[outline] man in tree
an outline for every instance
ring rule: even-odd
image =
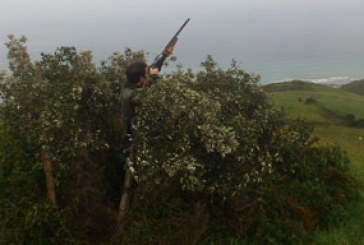
[[[137,93],[139,89],[149,88],[151,85],[149,78],[151,76],[155,76],[159,74],[160,68],[151,66],[152,67],[148,67],[146,63],[138,61],[129,65],[126,70],[127,82],[124,87],[121,94],[122,100],[122,111],[123,115],[124,131],[125,135],[131,135],[131,121],[135,114],[135,106],[138,104],[134,98],[135,93]],[[170,56],[173,50],[173,45],[164,50],[164,54],[166,57]]]
[[[119,161],[123,167],[126,162],[125,154],[133,161],[133,148],[131,142],[132,130],[131,125],[131,121],[135,114],[135,107],[137,103],[135,96],[139,89],[149,88],[151,85],[150,81],[148,81],[148,76],[155,76],[159,73],[161,66],[157,67],[153,66],[148,67],[146,63],[142,62],[134,62],[128,66],[126,70],[127,82],[124,87],[121,94],[122,100],[123,128],[124,128],[123,132],[125,136],[123,144],[124,149],[123,153],[119,155]],[[125,211],[128,205],[129,197],[129,190],[131,185],[132,179],[130,171],[126,170],[124,180],[119,208],[118,221],[118,228],[119,234],[123,229],[123,222],[125,214]],[[162,65],[165,58],[169,56],[173,50],[173,46],[168,46],[164,51],[164,57],[160,64]]]

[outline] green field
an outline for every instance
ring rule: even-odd
[[[363,80],[355,81],[348,84],[343,85],[340,89],[354,93],[362,95],[364,95],[364,78]]]
[[[364,96],[339,89],[332,88],[322,85],[298,81],[281,83],[266,85],[263,88],[272,98],[277,107],[283,109],[288,118],[303,118],[313,123],[314,127],[314,135],[320,138],[319,144],[323,144],[338,145],[342,149],[346,151],[351,162],[351,173],[364,185],[364,127],[352,127],[348,126],[344,118],[349,114],[354,115],[356,119],[364,119]],[[314,244],[364,244],[364,203],[359,202],[357,203],[352,203],[349,213],[351,218],[346,222],[337,226],[333,227],[328,231],[316,231]],[[361,192],[364,193],[363,187]]]
[[[351,114],[358,118],[364,119],[364,111],[363,107],[364,103],[364,96],[318,84],[309,83],[298,81],[294,81],[296,82],[272,84],[264,86],[264,90],[268,92],[279,106],[282,106],[289,117],[302,117],[314,122],[321,122],[329,124],[341,124],[334,120],[334,117],[344,117],[349,114]]]

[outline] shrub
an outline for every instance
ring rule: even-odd
[[[307,97],[304,103],[307,104],[317,104],[318,103],[316,99],[312,97],[309,97],[308,99]]]
[[[259,76],[248,74],[237,67],[235,62],[225,71],[217,68],[214,60],[210,57],[202,63],[206,70],[196,73],[180,69],[163,78],[150,89],[137,94],[136,99],[141,102],[133,122],[136,162],[129,162],[128,168],[138,182],[131,208],[127,216],[128,225],[121,239],[123,243],[189,243],[206,242],[289,243],[301,241],[315,228],[333,217],[333,212],[355,196],[355,183],[348,174],[348,161],[340,149],[316,146],[310,136],[312,127],[301,121],[286,121],[280,112],[276,111],[257,84]],[[143,52],[133,52],[127,48],[123,54],[115,53],[98,67],[92,61],[92,52],[78,52],[74,47],[61,47],[52,54],[42,54],[40,61],[32,63],[26,50],[25,38],[17,39],[10,35],[8,56],[12,75],[0,74],[1,117],[0,170],[0,242],[12,244],[38,244],[109,243],[114,231],[121,190],[122,170],[115,157],[121,152],[122,131],[119,94],[122,88],[125,68],[131,61],[143,59]],[[47,201],[43,166],[40,151],[45,148],[50,152],[58,204],[54,205]]]
[[[215,68],[213,59],[209,58],[204,64],[206,71],[195,75],[188,72],[177,72],[147,91],[140,94],[141,104],[133,124],[135,132],[135,144],[137,160],[129,165],[129,169],[134,173],[139,182],[138,196],[135,206],[145,204],[145,199],[160,200],[162,207],[158,207],[165,215],[161,216],[156,213],[147,215],[153,227],[149,232],[158,239],[182,239],[183,235],[178,236],[175,230],[186,230],[188,240],[217,241],[219,233],[232,238],[245,237],[238,242],[257,243],[283,243],[302,242],[316,227],[327,225],[327,219],[341,219],[335,213],[336,207],[341,207],[345,201],[356,197],[355,181],[348,175],[349,165],[346,155],[336,148],[315,146],[316,139],[311,138],[312,127],[304,121],[286,121],[280,112],[276,111],[256,83],[258,79],[237,68],[234,63],[226,72]],[[164,203],[165,198],[177,205],[191,203],[189,208],[182,212],[180,222],[169,223],[174,216],[172,211],[177,209]],[[132,212],[133,221],[130,230],[134,234],[133,229],[139,230],[140,214],[134,217]],[[200,217],[201,224],[195,227],[187,217]],[[143,206],[148,210],[155,209],[153,202],[149,206]],[[196,210],[201,205],[205,207],[199,214]],[[185,227],[194,227],[194,233]],[[166,234],[165,230],[174,231]]]
[[[31,62],[25,46],[26,38],[17,39],[11,35],[7,44],[11,75],[1,74],[0,93],[2,103],[0,109],[1,126],[5,137],[0,153],[3,157],[0,167],[4,174],[1,178],[0,210],[4,210],[0,230],[6,230],[4,237],[11,243],[39,244],[42,237],[46,242],[48,236],[56,238],[58,243],[67,243],[67,238],[81,241],[103,239],[112,233],[115,220],[115,207],[120,195],[121,169],[116,160],[116,155],[120,150],[121,134],[119,93],[121,89],[127,64],[136,59],[143,59],[143,52],[133,52],[127,48],[123,54],[115,53],[98,68],[92,61],[92,55],[89,51],[78,53],[74,47],[60,47],[52,54],[41,54],[41,60],[34,63]],[[51,157],[58,208],[54,209],[47,200],[43,166],[40,152],[44,148],[48,149]],[[27,217],[28,210],[37,225],[31,226]],[[14,203],[18,204],[17,209],[9,209]],[[64,230],[69,235],[64,235]],[[103,229],[98,228],[102,224]],[[36,238],[33,234],[39,234]]]

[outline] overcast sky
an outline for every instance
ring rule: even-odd
[[[121,51],[126,47],[149,50],[151,56],[158,54],[171,36],[189,16],[191,21],[182,33],[175,49],[175,54],[184,66],[193,67],[199,64],[208,54],[212,54],[218,62],[223,64],[234,58],[244,65],[280,59],[299,59],[341,56],[359,58],[364,57],[364,13],[364,0],[226,0],[222,1],[198,0],[169,1],[165,0],[132,0],[128,1],[118,0],[3,0],[0,9],[0,68],[6,67],[6,52],[4,44],[9,33],[28,36],[28,49],[33,58],[39,57],[40,52],[53,52],[56,47],[68,45],[83,50],[89,49],[94,51],[96,59],[105,58],[115,51]]]

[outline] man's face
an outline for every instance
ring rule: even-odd
[[[148,68],[146,68],[145,71],[145,75],[140,77],[138,82],[137,85],[139,88],[143,87],[145,86],[146,80],[148,77]]]

